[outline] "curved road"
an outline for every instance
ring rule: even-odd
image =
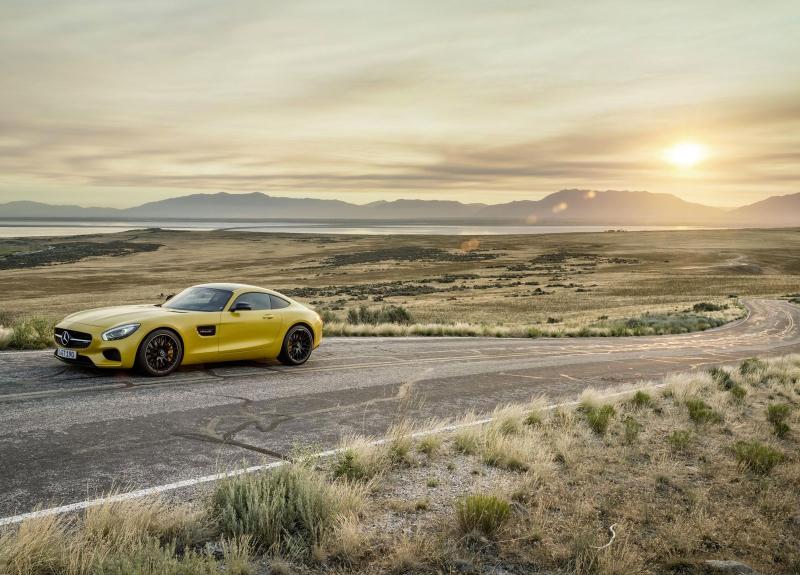
[[[800,351],[800,308],[783,301],[753,300],[746,303],[751,312],[746,320],[702,333],[659,337],[554,339],[422,338],[333,338],[326,340],[304,367],[288,368],[270,363],[223,364],[183,370],[166,379],[146,379],[127,372],[111,373],[79,369],[61,364],[48,352],[0,352],[0,518],[28,511],[35,507],[67,504],[97,496],[111,489],[138,489],[203,476],[229,467],[280,459],[300,445],[323,449],[334,446],[343,434],[381,435],[400,414],[419,420],[460,415],[469,410],[484,412],[501,403],[525,401],[542,392],[553,399],[573,397],[586,386],[602,387],[654,378],[675,371],[705,368],[755,355],[774,355]]]

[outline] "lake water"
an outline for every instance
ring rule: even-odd
[[[138,229],[155,228],[174,230],[231,230],[258,233],[339,234],[370,235],[450,235],[469,236],[515,234],[544,234],[586,232],[602,232],[610,230],[640,231],[690,230],[707,228],[684,226],[556,226],[510,225],[431,224],[392,222],[344,222],[256,221],[250,222],[234,221],[137,221],[23,220],[0,220],[0,237],[70,236],[113,233]]]

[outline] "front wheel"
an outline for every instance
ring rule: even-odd
[[[287,333],[284,339],[280,355],[278,356],[278,360],[285,365],[297,366],[306,362],[310,356],[313,346],[313,335],[309,329],[302,325],[295,325]]]
[[[137,353],[137,367],[143,374],[151,376],[166,376],[173,372],[181,364],[183,353],[183,347],[179,337],[172,331],[165,329],[158,329],[147,335],[143,340]]]

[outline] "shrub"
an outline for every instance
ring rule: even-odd
[[[782,453],[769,446],[756,441],[739,441],[732,447],[740,464],[757,474],[762,475],[767,475],[779,463],[784,459]]]
[[[736,383],[730,390],[731,394],[736,401],[742,402],[747,394],[747,390],[742,386]]]
[[[325,309],[319,312],[321,318],[324,323],[338,323],[339,319],[335,312]]]
[[[729,372],[723,369],[716,367],[709,369],[709,373],[716,384],[723,390],[730,390],[734,387],[735,383]]]
[[[739,370],[741,375],[746,376],[753,375],[762,370],[766,369],[766,363],[761,360],[757,358],[746,358],[740,365]]]
[[[490,425],[490,432],[493,433],[495,432],[505,436],[517,435],[522,432],[523,421],[525,416],[524,410],[518,407],[506,406],[495,409],[492,415],[493,422]]]
[[[630,401],[631,405],[637,408],[643,408],[652,406],[653,403],[651,395],[644,391],[638,390],[633,396]]]
[[[686,333],[702,331],[723,325],[726,321],[716,318],[703,316],[691,313],[676,313],[672,314],[646,314],[639,317],[605,322],[596,326],[606,328],[609,336],[656,335]]]
[[[773,426],[773,430],[776,436],[782,438],[786,436],[790,430],[789,426],[786,422],[791,412],[791,407],[787,404],[770,404],[767,408],[767,419]]]
[[[623,421],[625,433],[625,441],[630,444],[635,442],[638,438],[639,433],[645,427],[634,418],[628,415]]]
[[[584,409],[587,422],[590,427],[596,434],[601,435],[605,434],[612,418],[616,413],[613,406],[607,404],[597,407],[591,406]]]
[[[43,349],[53,345],[53,334],[54,322],[39,316],[15,321],[12,326],[12,333],[7,345],[9,348],[18,349]]]
[[[480,447],[480,438],[479,431],[472,427],[461,429],[454,437],[454,447],[457,452],[467,455],[472,455],[477,453]]]
[[[508,502],[494,495],[478,494],[472,494],[456,502],[456,510],[458,525],[461,533],[466,534],[478,532],[490,537],[494,535],[507,521],[511,514],[511,508]]]
[[[525,425],[534,427],[542,424],[543,420],[542,416],[537,412],[531,412],[527,414],[523,421]]]
[[[672,450],[676,452],[681,452],[686,451],[691,441],[692,435],[691,431],[687,430],[675,430],[667,436],[667,440]]]
[[[417,451],[431,457],[440,449],[442,441],[440,437],[433,434],[422,437],[417,446]]]
[[[390,441],[388,448],[388,456],[389,460],[392,465],[409,465],[413,463],[413,460],[411,455],[412,443],[411,437],[406,436],[401,436]]]
[[[362,305],[357,309],[349,309],[347,316],[347,323],[352,324],[369,324],[374,325],[387,323],[408,325],[413,323],[413,318],[410,312],[405,308],[401,306],[390,305],[374,310]]]
[[[489,434],[482,450],[482,456],[484,463],[491,466],[516,472],[523,472],[528,470],[528,449],[529,445],[524,439],[511,437],[499,434]]]
[[[689,416],[692,421],[697,424],[712,423],[717,423],[721,421],[721,416],[717,413],[704,401],[698,398],[693,398],[685,400],[685,404],[688,410]]]
[[[241,475],[221,481],[212,496],[212,511],[222,534],[228,537],[250,536],[255,546],[263,551],[307,552],[321,541],[334,527],[340,516],[356,510],[362,501],[363,493],[347,485],[329,483],[321,476],[309,468],[301,466],[286,466],[273,472]]]
[[[727,309],[728,305],[718,305],[713,303],[707,302],[701,302],[693,305],[692,309],[695,313],[708,312],[712,312],[721,311]]]
[[[156,540],[152,540],[141,546],[126,552],[114,551],[105,556],[99,557],[91,573],[118,575],[124,574],[139,575],[214,575],[218,573],[217,564],[212,554],[198,553],[190,549],[179,555],[174,544],[163,546]]]
[[[384,446],[373,445],[363,438],[354,438],[347,441],[342,450],[336,455],[332,468],[334,478],[341,478],[351,481],[368,481],[384,471],[392,464],[387,450]]]

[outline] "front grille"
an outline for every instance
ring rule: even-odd
[[[56,328],[54,334],[54,340],[58,346],[69,348],[88,348],[92,341],[92,334],[72,330],[68,330],[61,328]]]

